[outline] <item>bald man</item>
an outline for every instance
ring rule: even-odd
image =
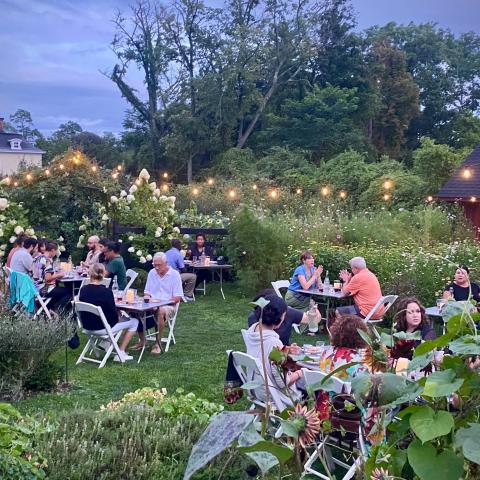
[[[99,263],[99,258],[101,251],[99,244],[99,240],[100,240],[98,236],[94,235],[94,236],[89,237],[87,241],[88,253],[85,261],[81,262],[81,266],[89,268],[93,264]]]

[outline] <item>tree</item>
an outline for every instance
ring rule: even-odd
[[[12,115],[10,115],[10,120],[13,124],[17,132],[21,133],[23,137],[27,140],[35,142],[37,139],[42,138],[42,134],[34,127],[33,121],[30,112],[24,109],[19,109]]]
[[[386,39],[374,44],[369,54],[370,72],[370,79],[372,88],[376,95],[376,111],[371,123],[370,134],[373,142],[379,152],[394,157],[398,157],[405,142],[405,135],[412,120],[419,112],[419,90],[412,77],[406,70],[405,54],[391,45]]]

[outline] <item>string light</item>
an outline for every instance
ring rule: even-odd
[[[340,190],[339,195],[341,199],[345,199],[347,197],[347,193],[345,191],[341,191]]]
[[[276,199],[278,197],[278,193],[276,189],[270,191],[270,196],[272,199]]]
[[[476,200],[477,200],[475,196],[472,196],[470,199],[471,202],[476,202]]]
[[[234,189],[231,189],[228,194],[231,199],[232,197],[232,199],[236,197],[236,193]]]
[[[169,188],[167,184],[163,184],[161,187],[162,191],[167,192]]]
[[[384,184],[383,182],[383,186],[386,190],[390,190],[388,189],[392,188],[392,181],[390,180],[385,180]]]
[[[252,187],[252,189],[256,191],[258,188],[259,187],[255,184],[253,184]]]
[[[192,193],[195,197],[196,196],[199,194],[199,189],[195,187],[192,189]]]
[[[18,181],[15,181],[13,185],[16,187],[18,187]]]
[[[391,198],[391,194],[387,193],[386,192],[383,196],[383,198],[385,201],[389,201]]]
[[[51,170],[47,169],[45,171],[46,176],[49,176],[50,175],[50,171]]]
[[[163,178],[166,179],[168,179],[168,173],[166,172],[163,173]]]
[[[7,176],[5,179],[5,183],[8,185],[10,185],[11,179],[11,178]]]
[[[118,175],[118,173],[114,173],[111,175],[113,179],[117,179]]]
[[[91,168],[92,172],[96,172],[97,170],[97,166],[93,165]]]
[[[77,166],[78,165],[80,161],[78,157],[76,157],[74,158],[74,162]]]
[[[296,189],[296,194],[300,195],[302,192],[303,191],[299,188]]]
[[[64,168],[65,168],[63,164],[60,164],[59,166],[60,170],[64,170]]]
[[[429,202],[429,203],[433,201],[433,197],[430,195],[428,196],[427,197],[427,202]]]
[[[214,183],[214,179],[212,178],[208,178],[207,182],[209,186],[210,185],[213,185]]]
[[[31,181],[33,177],[32,176],[29,172],[26,176],[27,181]]]
[[[326,186],[325,186],[321,188],[321,193],[323,197],[327,196],[330,192],[329,188]]]
[[[122,167],[123,169],[122,165],[119,165],[118,164],[117,169],[119,172],[122,171]]]
[[[465,167],[462,173],[462,176],[466,179],[467,179],[471,178],[472,174],[472,169],[471,171],[470,167]]]

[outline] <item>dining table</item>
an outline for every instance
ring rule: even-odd
[[[331,301],[351,301],[352,297],[349,295],[344,295],[341,290],[336,290],[332,288],[327,290],[325,289],[319,289],[317,288],[308,290],[302,289],[296,290],[296,292],[306,295],[323,297],[325,299],[326,313],[326,318],[328,322]]]
[[[63,277],[58,279],[58,282],[64,284],[65,287],[72,287],[72,297],[75,297],[75,290],[78,285],[82,283],[84,279],[88,278],[88,274],[79,274],[76,270],[72,270],[64,273],[66,274]]]
[[[225,296],[223,290],[223,272],[233,268],[233,266],[229,264],[219,264],[215,261],[211,261],[207,264],[199,262],[194,262],[190,260],[185,260],[185,264],[193,270],[207,270],[213,272],[213,275],[217,274],[219,278],[220,291],[224,300],[225,300]],[[203,288],[197,287],[196,290],[202,291],[204,296],[206,293],[206,282],[204,282]]]

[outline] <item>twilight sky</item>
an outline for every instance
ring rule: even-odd
[[[59,124],[69,120],[77,121],[84,129],[100,133],[107,131],[121,132],[124,113],[127,106],[113,83],[100,73],[114,66],[115,58],[109,47],[114,31],[111,19],[117,9],[127,11],[130,0],[0,0],[0,116],[7,118],[19,108],[25,108],[31,112],[36,127],[46,134],[51,133]],[[352,0],[357,13],[360,29],[377,24],[382,25],[390,21],[423,23],[432,21],[457,33],[473,30],[478,32],[480,23],[480,2],[475,0],[377,0]],[[141,88],[141,76],[133,74],[130,80]],[[221,0],[206,1],[211,4],[219,7]]]

